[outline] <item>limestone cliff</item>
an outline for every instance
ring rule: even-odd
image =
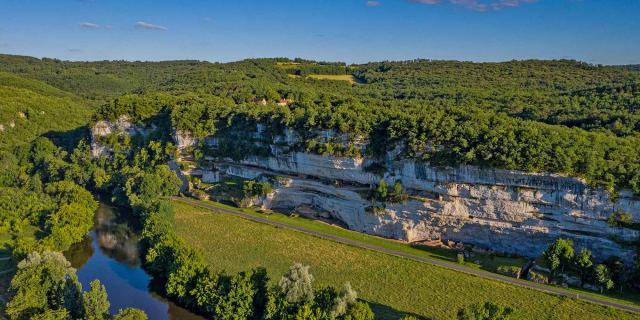
[[[375,161],[373,159],[326,156],[294,151],[293,145],[301,139],[291,130],[285,130],[282,136],[272,137],[270,156],[248,156],[239,161],[209,157],[209,167],[199,171],[206,182],[216,182],[226,176],[235,176],[247,179],[274,179],[274,191],[265,197],[253,200],[263,207],[315,217],[336,219],[350,229],[391,238],[413,241],[440,239],[472,244],[483,248],[530,257],[538,257],[550,242],[560,237],[573,239],[577,247],[588,247],[601,260],[615,254],[630,262],[635,251],[624,243],[635,240],[640,236],[637,230],[611,227],[605,221],[616,209],[631,213],[635,222],[640,221],[640,201],[630,192],[623,190],[615,200],[603,189],[590,187],[580,179],[545,173],[533,173],[467,166],[451,168],[434,167],[427,163],[398,157],[397,148],[383,159],[385,170],[377,175],[364,169]],[[378,203],[369,199],[369,190],[383,178],[390,186],[399,180],[409,196],[406,201],[395,203]],[[114,132],[136,132],[135,128],[124,118],[114,123],[98,122],[91,132],[94,139],[94,155],[106,153],[94,138]],[[196,146],[198,142],[188,132],[176,131],[173,139],[181,150]],[[354,137],[338,136],[329,131],[321,131],[317,136],[340,141],[354,141]],[[203,139],[204,144],[214,148],[229,141],[214,136]],[[259,125],[255,132],[249,132],[246,136],[254,138],[262,133]],[[357,146],[364,148],[367,142],[357,140]]]
[[[550,242],[560,237],[573,239],[577,247],[586,247],[603,259],[611,255],[617,255],[628,261],[633,257],[634,251],[623,243],[638,239],[639,231],[623,228],[613,228],[606,223],[606,218],[618,209],[631,213],[635,222],[640,220],[640,202],[631,192],[622,191],[615,201],[604,189],[590,187],[580,179],[545,173],[533,173],[466,166],[451,168],[434,167],[428,163],[406,159],[397,160],[392,153],[385,160],[387,170],[379,175],[364,170],[373,160],[362,158],[333,157],[292,151],[280,142],[296,140],[288,135],[274,139],[271,156],[249,156],[243,160],[211,163],[225,174],[255,179],[258,175],[279,176],[287,178],[277,183],[273,192],[261,202],[262,207],[297,212],[308,215],[334,218],[346,224],[350,229],[391,238],[413,241],[438,239],[459,241],[485,248],[532,257],[538,257]],[[410,195],[408,200],[397,203],[375,204],[367,196],[369,188],[378,183],[382,177],[390,185],[399,180]]]

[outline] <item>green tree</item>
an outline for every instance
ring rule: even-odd
[[[547,265],[551,270],[553,275],[556,276],[559,271],[564,272],[565,268],[571,264],[574,254],[573,241],[566,239],[558,239],[552,243],[543,254],[543,256]]]
[[[175,173],[166,165],[158,165],[153,171],[145,172],[140,172],[134,175],[127,180],[125,188],[128,199],[131,206],[143,209],[147,209],[151,207],[158,201],[160,197],[176,195],[179,191],[182,183]]]
[[[350,305],[346,313],[341,319],[348,320],[371,320],[375,319],[375,315],[371,309],[368,303],[360,301],[357,301]]]
[[[614,285],[613,281],[611,280],[611,276],[609,271],[607,267],[603,264],[599,264],[595,267],[594,272],[594,276],[596,283],[600,288],[600,292],[602,293],[606,290],[607,290],[611,289]]]
[[[592,252],[584,248],[579,251],[579,252],[574,259],[574,265],[580,277],[581,285],[582,287],[587,279],[587,278],[592,270],[593,263],[592,258]]]
[[[55,249],[67,249],[74,243],[78,242],[84,238],[89,232],[93,224],[93,219],[94,211],[80,204],[75,203],[71,204],[64,204],[47,219],[47,232],[49,233],[45,240],[49,247]]]
[[[55,310],[47,310],[41,313],[34,315],[29,319],[31,320],[68,320],[70,317],[69,311],[65,309],[59,309]]]
[[[331,313],[332,318],[336,318],[345,315],[352,304],[353,305],[357,300],[357,291],[353,290],[349,282],[346,282],[336,298],[334,299],[332,308]]]
[[[91,320],[103,320],[109,318],[109,309],[110,305],[105,287],[101,284],[99,280],[93,280],[90,284],[90,290],[83,293],[84,319]]]
[[[280,289],[288,303],[294,304],[301,303],[312,300],[314,296],[313,284],[314,278],[309,271],[309,266],[305,266],[299,263],[296,263],[283,275],[278,284]]]
[[[386,201],[386,200],[388,196],[388,186],[385,180],[381,178],[376,189],[375,194],[375,198],[380,201]]]
[[[394,184],[394,193],[396,196],[400,196],[403,192],[403,189],[402,184],[400,180],[396,180]]]
[[[118,314],[113,317],[113,320],[147,320],[148,318],[145,312],[141,310],[137,309],[129,308],[127,308],[123,310],[120,310]]]
[[[61,253],[45,251],[41,254],[36,252],[30,254],[18,264],[18,269],[11,282],[10,291],[12,296],[6,307],[6,314],[12,319],[26,319],[39,314],[43,314],[48,311],[65,309],[72,315],[80,316],[75,307],[79,301],[68,301],[68,299],[76,299],[81,296],[81,288],[74,271],[70,264]]]
[[[250,273],[243,272],[234,275],[219,278],[217,291],[219,298],[215,307],[215,318],[224,320],[241,319],[249,319],[253,314],[253,307],[255,291],[253,285]]]
[[[199,274],[195,282],[195,286],[190,293],[193,297],[195,305],[204,313],[210,315],[215,315],[215,308],[220,298],[217,289],[218,279],[219,279],[218,275],[213,273],[208,268]]]
[[[631,285],[630,283],[633,279],[633,269],[629,268],[622,260],[619,256],[611,256],[602,263],[608,267],[613,282],[617,286],[621,293],[624,288]]]
[[[168,274],[167,280],[165,284],[165,289],[168,295],[181,300],[184,304],[189,305],[195,304],[193,295],[191,294],[196,285],[199,275],[205,272],[206,266],[196,251],[189,247],[182,245],[182,243],[174,242],[175,245],[181,246],[177,248],[175,254],[172,254],[172,259],[169,263]]]
[[[506,320],[511,319],[514,312],[512,308],[503,306],[489,302],[485,302],[484,304],[475,304],[462,308],[458,312],[458,320]]]
[[[403,188],[402,184],[400,180],[396,180],[394,184],[394,196],[399,200],[402,198],[403,194]]]
[[[264,314],[264,318],[270,320],[284,319],[288,319],[289,313],[289,309],[293,307],[287,300],[280,287],[278,286],[274,286],[269,289],[267,293],[267,302],[265,308]]]

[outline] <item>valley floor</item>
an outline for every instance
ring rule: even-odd
[[[179,235],[204,252],[205,257],[214,269],[224,269],[234,272],[261,266],[268,268],[271,279],[278,279],[295,261],[310,265],[319,285],[339,285],[348,280],[358,292],[361,298],[370,302],[378,317],[384,319],[395,319],[404,312],[437,319],[454,319],[458,309],[472,303],[491,301],[511,306],[518,309],[518,319],[541,319],[553,315],[552,319],[633,319],[636,315],[611,308],[563,296],[548,293],[468,274],[472,269],[441,261],[451,259],[448,252],[426,252],[403,244],[376,238],[316,223],[307,223],[277,215],[267,216],[262,223],[227,214],[215,214],[210,210],[230,210],[215,203],[181,199],[176,199],[176,227]],[[414,256],[425,260],[438,259],[446,268],[398,256],[398,255]],[[467,269],[465,273],[447,269],[453,266]],[[235,212],[249,214],[249,210],[234,209]],[[322,234],[321,238],[317,238],[314,234]],[[393,255],[378,251],[390,251]],[[336,242],[336,239],[348,240]],[[197,207],[189,204],[208,207]]]

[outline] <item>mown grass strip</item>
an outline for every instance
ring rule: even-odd
[[[306,77],[318,80],[325,80],[342,81],[346,81],[352,84],[357,83],[352,75],[334,75],[326,74],[328,75],[320,74],[311,74]]]

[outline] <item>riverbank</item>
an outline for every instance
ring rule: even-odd
[[[128,209],[114,207],[104,202],[100,202],[100,206],[96,212],[94,220],[95,224],[91,232],[82,242],[78,243],[64,253],[67,258],[77,270],[78,279],[84,288],[88,288],[91,281],[98,279],[105,287],[110,298],[110,310],[113,315],[120,309],[131,308],[143,309],[150,319],[167,320],[171,319],[200,320],[205,319],[177,305],[153,291],[152,278],[142,267],[139,237],[132,226],[131,218]]]

